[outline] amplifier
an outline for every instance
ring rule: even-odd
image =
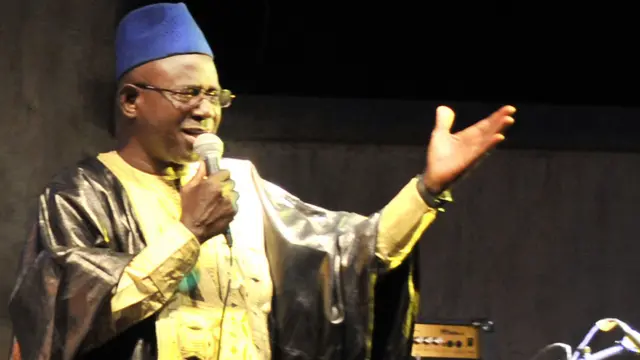
[[[417,359],[465,359],[478,360],[482,359],[486,360],[492,356],[486,355],[489,350],[486,340],[486,334],[494,331],[493,326],[493,322],[485,320],[481,321],[456,321],[436,322],[416,323],[413,335],[412,358]]]

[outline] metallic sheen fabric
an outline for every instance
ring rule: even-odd
[[[10,314],[22,359],[120,359],[143,360],[156,358],[155,318],[151,317],[126,329],[118,329],[113,325],[109,300],[126,266],[145,244],[131,205],[121,184],[96,158],[90,158],[57,176],[40,197],[38,219],[24,248],[18,278],[10,300]],[[379,214],[367,217],[345,212],[330,212],[305,203],[276,186],[266,183],[259,191],[264,208],[266,248],[274,288],[270,327],[273,359],[333,359],[340,360],[383,359],[405,359],[409,357],[410,345],[407,329],[415,315],[415,295],[411,274],[413,257],[391,273],[385,273],[377,266],[374,251]],[[376,284],[376,279],[393,278],[382,290]],[[374,306],[373,298],[384,298],[384,307]],[[378,297],[379,290],[387,293]]]

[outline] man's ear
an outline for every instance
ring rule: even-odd
[[[137,101],[141,92],[137,88],[132,85],[127,84],[121,87],[118,93],[118,97],[119,107],[123,115],[128,118],[135,118],[137,114]]]

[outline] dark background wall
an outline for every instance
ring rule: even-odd
[[[107,149],[111,142],[105,124],[111,113],[113,55],[112,46],[116,11],[113,0],[85,1],[81,0],[63,1],[36,0],[32,1],[6,1],[1,5],[0,16],[0,107],[1,111],[0,132],[2,139],[0,143],[0,179],[4,190],[0,205],[0,226],[3,236],[0,253],[0,272],[4,275],[0,287],[0,302],[6,305],[13,283],[17,260],[28,222],[32,221],[36,196],[51,176],[63,166],[71,164],[84,154]],[[6,306],[1,306],[0,311],[0,354],[8,354],[9,328]]]
[[[556,6],[546,19],[544,3],[534,10],[507,2],[486,2],[452,15],[453,5],[432,5],[426,13],[399,1],[389,8],[336,6],[330,2],[305,2],[309,9],[285,2],[191,2],[217,54],[224,84],[240,94],[236,103],[228,112],[220,134],[228,142],[228,155],[252,159],[263,175],[311,202],[327,207],[369,213],[377,210],[424,165],[424,151],[437,103],[451,104],[459,113],[459,127],[479,119],[503,102],[513,102],[520,110],[508,142],[455,191],[456,203],[432,227],[421,244],[422,318],[489,317],[496,322],[500,359],[527,359],[548,342],[563,341],[575,345],[594,320],[607,316],[616,316],[640,327],[640,312],[633,307],[640,290],[634,279],[638,271],[635,208],[640,198],[637,131],[638,109],[631,91],[624,92],[619,84],[633,85],[634,69],[622,67],[624,49],[594,38],[585,46],[589,28],[561,33],[553,21],[562,11]],[[6,303],[12,287],[16,261],[39,192],[53,173],[86,155],[106,150],[113,144],[108,134],[113,90],[113,30],[122,10],[140,5],[136,2],[94,1],[13,0],[5,2],[0,13],[0,106],[2,110],[0,156],[5,194],[0,200],[0,222],[2,230],[0,301]],[[7,347],[10,328],[5,307],[0,308],[0,354]],[[540,31],[523,13],[549,25]],[[594,58],[617,59],[618,67]],[[523,30],[534,30],[535,36],[525,36]]]

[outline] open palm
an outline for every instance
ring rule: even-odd
[[[424,179],[426,187],[432,192],[436,193],[448,187],[480,159],[485,154],[499,143],[505,139],[503,132],[515,122],[512,116],[516,110],[513,106],[504,106],[486,118],[452,135],[451,130],[455,117],[455,113],[449,107],[439,106],[436,112],[436,122],[427,151],[427,164]]]

